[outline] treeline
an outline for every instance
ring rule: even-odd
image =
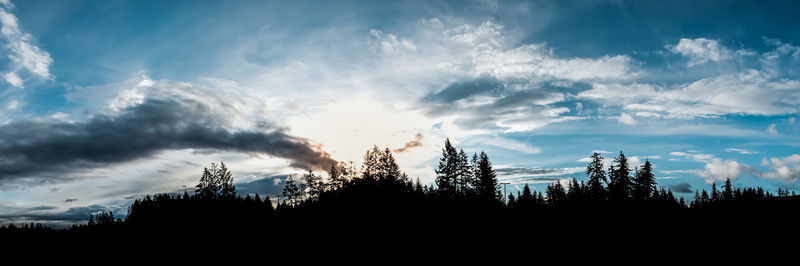
[[[591,219],[594,227],[606,229],[587,232],[581,229],[571,233],[577,236],[603,233],[611,229],[633,232],[659,226],[687,228],[686,222],[701,219],[716,221],[723,219],[729,224],[757,221],[765,214],[774,219],[795,220],[800,212],[800,197],[783,189],[773,194],[761,188],[734,188],[728,179],[719,191],[714,183],[710,192],[698,190],[690,203],[657,184],[652,165],[647,159],[642,165],[631,166],[623,151],[606,167],[600,154],[593,153],[585,171],[586,181],[553,182],[540,192],[525,184],[521,191],[504,196],[497,175],[487,154],[483,152],[469,155],[446,140],[439,160],[434,184],[424,184],[402,172],[390,149],[375,146],[367,151],[362,165],[357,166],[352,163],[332,165],[328,171],[288,176],[281,195],[237,195],[231,172],[223,162],[204,169],[195,190],[181,195],[159,194],[136,199],[129,208],[126,219],[115,218],[112,212],[91,215],[87,224],[73,226],[68,232],[80,234],[123,232],[138,234],[170,234],[225,230],[226,234],[291,236],[300,233],[306,236],[376,232],[391,232],[396,235],[413,234],[424,228],[437,228],[435,232],[447,234],[465,231],[473,235],[487,234],[499,227],[518,226],[571,226],[582,229]],[[0,231],[51,230],[41,225],[1,226]],[[544,234],[563,234],[563,231],[548,231]]]

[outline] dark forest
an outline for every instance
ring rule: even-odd
[[[422,185],[418,179],[411,179],[400,169],[389,149],[380,149],[376,146],[366,152],[363,165],[359,168],[352,165],[332,165],[328,173],[308,173],[289,177],[280,196],[237,195],[232,173],[223,162],[204,169],[194,192],[181,195],[159,194],[136,199],[129,208],[126,219],[115,218],[111,212],[92,215],[86,224],[74,225],[66,230],[57,230],[41,224],[7,224],[0,228],[0,237],[37,237],[79,239],[90,239],[108,234],[125,235],[134,238],[170,235],[193,235],[197,232],[207,232],[211,238],[224,236],[245,239],[262,237],[291,240],[304,239],[328,240],[359,236],[384,241],[391,239],[409,239],[427,231],[437,238],[451,240],[494,239],[505,228],[524,228],[523,234],[535,234],[540,241],[563,241],[576,238],[587,241],[612,237],[652,241],[660,237],[700,238],[711,228],[748,237],[771,236],[758,231],[773,226],[795,224],[800,210],[800,197],[783,189],[774,194],[761,188],[734,188],[729,180],[718,186],[713,184],[711,191],[701,190],[689,201],[675,197],[671,191],[658,187],[649,160],[640,166],[630,166],[623,152],[613,159],[613,164],[605,168],[600,154],[594,153],[585,171],[588,181],[571,180],[566,186],[558,182],[549,185],[544,192],[534,191],[527,185],[519,192],[505,196],[487,154],[482,152],[471,156],[452,146],[448,139],[444,146],[437,170],[435,185]]]

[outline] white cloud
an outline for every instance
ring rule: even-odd
[[[13,87],[22,88],[24,83],[22,79],[14,72],[8,72],[3,75],[3,76],[7,82],[13,86]]]
[[[623,113],[619,116],[618,121],[620,124],[631,125],[635,125],[636,123],[636,121],[633,117],[626,113]]]
[[[370,35],[374,38],[369,42],[370,49],[377,53],[392,53],[406,51],[417,51],[416,47],[411,41],[399,38],[393,34],[384,34],[381,30],[370,29]]]
[[[13,100],[9,102],[8,103],[6,107],[7,110],[15,110],[19,109],[20,105],[21,105],[18,101],[14,100]]]
[[[531,145],[527,143],[515,140],[501,137],[489,137],[475,136],[470,139],[468,143],[478,146],[483,146],[487,145],[524,153],[533,154],[540,153],[541,149],[537,147]]]
[[[677,45],[668,45],[666,48],[673,52],[690,58],[690,61],[686,64],[690,67],[711,61],[716,62],[730,58],[730,51],[719,43],[717,40],[712,40],[704,38],[698,38],[694,39],[682,38]]]
[[[684,157],[693,160],[693,161],[707,163],[711,162],[714,158],[714,156],[710,154],[705,154],[699,153],[699,151],[690,150],[686,152],[672,152],[669,154],[673,156]]]
[[[658,87],[648,84],[637,83],[627,84],[611,83],[613,84],[600,83],[596,83],[592,85],[592,89],[581,92],[577,96],[582,98],[600,101],[606,104],[621,105],[650,99],[660,91]]]
[[[797,107],[800,103],[800,81],[773,77],[768,73],[755,70],[747,70],[742,72],[705,78],[686,84],[676,85],[671,87],[661,88],[651,85],[634,83],[630,84],[594,84],[591,90],[584,91],[578,94],[579,98],[590,99],[609,105],[621,105],[624,110],[628,110],[644,116],[659,116],[671,118],[717,117],[722,115],[731,114],[776,115],[796,113]]]
[[[796,154],[782,158],[774,157],[771,158],[767,161],[765,157],[765,159],[762,165],[771,167],[773,171],[769,172],[761,173],[761,177],[786,181],[795,182],[800,179],[800,154]]]
[[[652,165],[652,163],[651,159],[659,159],[662,157],[655,155],[657,156],[629,156],[628,159],[629,166],[632,168],[637,167],[641,167],[644,163],[646,161],[650,161]]]
[[[740,163],[734,160],[725,160],[718,158],[713,158],[705,165],[704,169],[696,170],[695,173],[706,179],[706,183],[712,183],[715,181],[721,181],[727,179],[727,178],[734,179],[738,178],[742,173],[755,173],[755,169],[749,165]]]
[[[753,151],[745,149],[735,148],[728,148],[724,150],[727,152],[735,152],[737,153],[749,155],[753,154],[757,154],[760,152],[756,151]]]
[[[779,133],[776,127],[776,124],[770,124],[767,128],[766,130],[770,135],[777,136],[779,135]]]
[[[741,175],[747,173],[757,175],[758,173],[756,169],[749,165],[737,162],[739,161],[718,158],[713,155],[699,153],[699,151],[690,150],[686,152],[671,152],[669,155],[683,157],[698,162],[705,163],[704,169],[686,170],[675,170],[671,172],[680,172],[693,173],[705,179],[706,183],[710,184],[716,181],[721,181],[728,178],[735,179]],[[736,151],[741,149],[732,149]],[[668,171],[661,171],[666,173]]]
[[[53,61],[48,52],[33,44],[32,37],[30,34],[21,31],[17,17],[6,10],[11,4],[8,4],[3,4],[5,8],[0,8],[0,21],[2,25],[0,32],[7,41],[6,47],[9,53],[7,57],[19,67],[27,69],[31,73],[43,79],[51,79],[49,68]]]

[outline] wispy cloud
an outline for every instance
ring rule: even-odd
[[[11,11],[15,6],[9,1],[4,1],[0,10],[0,22],[2,26],[0,29],[0,33],[6,40],[6,48],[8,52],[8,57],[14,64],[12,72],[14,76],[4,75],[7,81],[16,87],[22,87],[21,79],[14,73],[19,69],[24,69],[35,76],[44,79],[50,79],[51,77],[49,68],[53,61],[48,52],[35,45],[31,35],[21,30],[18,19]]]
[[[727,152],[735,152],[737,153],[749,155],[754,154],[758,154],[759,152],[746,149],[734,148],[728,148],[724,150]]]
[[[394,149],[393,152],[397,153],[401,153],[406,151],[409,149],[417,147],[423,146],[422,140],[423,136],[421,133],[417,133],[414,137],[414,139],[404,144],[404,146],[400,148]]]

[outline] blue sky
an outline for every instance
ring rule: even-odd
[[[122,210],[135,198],[148,193],[191,191],[203,166],[222,160],[230,165],[241,191],[274,194],[285,176],[336,161],[356,161],[373,144],[396,149],[415,143],[395,156],[409,175],[430,183],[445,137],[469,153],[485,150],[512,190],[527,183],[541,190],[549,183],[583,177],[587,157],[596,150],[609,159],[623,150],[637,165],[647,159],[654,163],[659,185],[687,195],[730,177],[735,185],[794,189],[800,174],[798,107],[800,96],[800,20],[796,19],[797,2],[715,1],[349,1],[0,1],[1,7],[0,106],[0,220],[71,221],[99,210]]]

